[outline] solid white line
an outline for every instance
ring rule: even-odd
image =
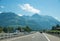
[[[50,40],[45,34],[44,32],[43,34],[46,38],[48,41],[50,41]]]

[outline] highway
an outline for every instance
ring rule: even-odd
[[[45,33],[45,34],[50,40],[51,41],[60,41],[60,37],[53,35]]]
[[[32,34],[19,37],[12,38],[3,40],[0,41],[49,41],[43,33],[35,32],[37,33]]]

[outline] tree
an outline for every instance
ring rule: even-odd
[[[11,33],[15,30],[14,29],[13,27],[7,27],[8,32]]]
[[[19,30],[21,32],[23,30],[21,29],[23,28],[19,27],[16,29]]]
[[[55,30],[60,27],[60,25],[58,23],[56,26],[52,26],[52,30]]]
[[[14,28],[12,27],[4,27],[3,30],[6,34],[7,33],[9,32],[10,33],[14,31]]]
[[[4,27],[3,30],[6,34],[8,32],[7,27]]]
[[[0,33],[3,32],[3,27],[0,26]]]
[[[58,25],[57,23],[56,27],[60,27],[59,23]]]
[[[43,31],[44,32],[46,32],[45,28]]]
[[[24,31],[28,32],[32,31],[31,30],[27,25],[25,29],[24,27]]]
[[[57,28],[54,26],[52,26],[52,30],[55,30]]]

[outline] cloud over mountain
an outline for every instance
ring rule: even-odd
[[[24,5],[19,5],[20,8],[25,11],[33,13],[40,13],[40,10],[39,10],[35,8],[29,4],[22,4]]]
[[[19,16],[24,16],[21,14],[16,14]]]

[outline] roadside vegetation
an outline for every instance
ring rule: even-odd
[[[4,27],[0,26],[0,33],[13,33],[17,31],[22,32],[31,32],[32,29],[28,26],[24,27],[22,27],[18,26],[17,28],[9,26],[8,27]]]
[[[60,25],[58,23],[56,26],[52,26],[52,29],[46,32],[50,33],[59,34],[60,34]]]

